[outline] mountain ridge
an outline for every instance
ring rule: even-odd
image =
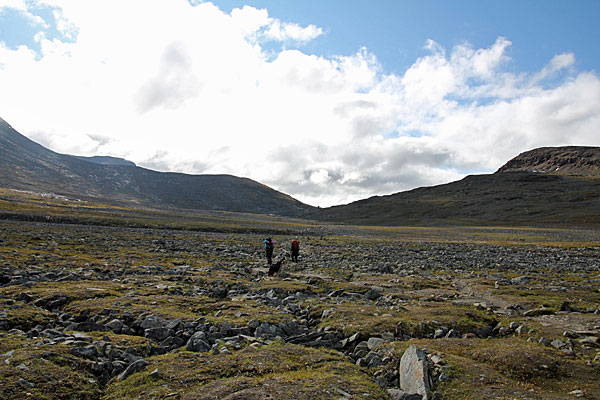
[[[390,226],[411,225],[425,226],[464,225],[532,225],[557,226],[600,226],[600,176],[595,168],[600,157],[600,147],[568,146],[541,148],[522,153],[509,161],[494,174],[470,175],[458,181],[435,186],[418,188],[385,196],[375,196],[348,204],[318,210],[310,216],[317,219],[361,225],[386,225]],[[542,173],[541,165],[547,168]]]
[[[178,173],[154,171],[126,163],[115,163],[112,157],[109,163],[100,163],[94,160],[54,152],[34,142],[17,132],[5,121],[0,118],[0,151],[3,155],[0,159],[0,187],[37,192],[44,192],[86,200],[101,201],[118,205],[132,205],[147,207],[215,210],[296,216],[301,215],[312,209],[312,207],[253,180],[229,175],[193,175]]]
[[[80,157],[56,153],[34,142],[17,132],[0,118],[0,187],[36,192],[42,192],[111,204],[153,208],[177,208],[185,210],[216,210],[297,217],[346,224],[396,226],[493,225],[594,226],[600,226],[600,147],[579,146],[545,147],[523,152],[507,162],[493,174],[470,175],[458,181],[430,187],[422,187],[385,196],[375,196],[344,205],[322,208],[312,207],[258,182],[229,175],[191,175],[179,173],[152,171],[115,157]]]

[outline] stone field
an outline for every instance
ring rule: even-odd
[[[43,203],[26,201],[22,208],[3,211],[0,226],[0,399],[541,399],[600,398],[600,231],[509,227],[422,227],[374,228],[326,225],[315,222],[252,215],[159,213],[94,208],[86,209],[50,202],[48,212]],[[284,259],[281,273],[269,278],[261,242],[268,236],[275,240],[274,260]],[[289,261],[289,243],[296,237],[300,243],[299,263]]]

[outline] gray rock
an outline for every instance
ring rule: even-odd
[[[182,325],[183,327],[183,324],[181,320],[179,319],[168,323],[165,327],[165,328],[170,329],[174,331],[180,330]]]
[[[26,303],[30,303],[33,299],[33,297],[26,293],[22,292],[17,296],[17,300],[22,301]]]
[[[367,343],[367,347],[369,350],[373,350],[375,348],[384,344],[385,342],[383,339],[375,337],[372,337],[368,339]]]
[[[526,311],[523,315],[527,317],[531,317],[543,315],[547,315],[554,314],[554,311],[551,309],[543,307],[539,307],[541,308],[538,308]]]
[[[118,375],[117,380],[121,381],[125,379],[129,376],[134,373],[143,370],[148,364],[147,360],[142,359],[140,359],[136,361],[127,366],[127,367],[122,373]]]
[[[510,329],[515,330],[519,327],[519,323],[515,321],[514,321],[510,323],[509,326]]]
[[[254,335],[258,337],[266,338],[270,339],[274,338],[278,336],[286,336],[282,329],[274,325],[270,324],[264,321],[260,326],[255,329]]]
[[[26,387],[31,389],[35,387],[35,384],[32,382],[26,381],[25,379],[21,378],[18,380],[19,384],[20,384]]]
[[[122,329],[124,324],[119,320],[118,319],[114,319],[104,325],[111,330],[116,333],[120,333]]]
[[[448,333],[448,329],[444,327],[442,327],[437,329],[436,329],[434,333],[434,339],[442,338],[443,337]]]
[[[399,367],[400,389],[410,394],[420,394],[424,400],[430,400],[430,391],[431,391],[428,360],[425,352],[413,345],[411,345],[404,353],[401,358]]]
[[[86,334],[79,332],[72,332],[70,335],[77,340],[81,341],[92,342],[92,337]]]
[[[188,341],[186,345],[186,350],[194,352],[208,352],[211,348],[205,333],[201,331],[198,331],[193,334]]]
[[[582,346],[583,345],[591,347],[600,347],[600,339],[597,337],[585,337],[587,338],[580,339],[579,342]]]
[[[433,354],[432,356],[431,354],[430,361],[434,364],[442,365],[443,359],[439,354]]]
[[[358,358],[356,362],[356,365],[360,367],[365,367],[369,364],[368,363],[365,359],[366,358]]]
[[[370,300],[375,300],[382,296],[382,294],[378,291],[374,289],[369,289],[364,295],[365,299]]]
[[[446,335],[445,337],[448,338],[461,338],[462,336],[462,335],[458,330],[454,329],[450,329]]]
[[[73,324],[73,326],[69,327],[70,330],[83,331],[81,332],[103,331],[107,331],[109,330],[105,325],[89,321],[90,322],[84,322]]]
[[[28,372],[30,369],[24,364],[19,364],[19,365],[15,367],[15,368],[20,370],[24,372]]]
[[[348,342],[351,343],[355,342],[360,339],[360,332],[357,332],[348,338]]]
[[[186,344],[185,340],[177,336],[170,336],[161,342],[160,341],[160,346],[168,351],[171,351],[181,347]]]
[[[88,359],[92,359],[98,356],[99,354],[95,346],[93,345],[86,345],[88,346],[78,347],[74,347],[71,349],[71,353],[79,357],[80,357]]]
[[[520,276],[511,279],[511,283],[515,285],[522,285],[528,283],[530,279],[528,276]]]
[[[524,325],[521,325],[515,330],[517,334],[522,335],[526,334],[529,330],[529,328],[528,327]]]
[[[364,359],[367,363],[368,368],[376,368],[383,365],[384,364],[381,357],[375,352],[369,352]]]
[[[563,348],[567,346],[567,344],[558,339],[554,339],[550,344],[557,349],[559,349]]]
[[[152,315],[148,316],[146,316],[142,322],[138,325],[144,330],[149,329],[161,328],[165,327],[168,323],[166,320],[160,317]]]
[[[145,329],[144,333],[144,337],[157,341],[162,341],[166,339],[168,337],[173,334],[173,331],[163,327],[158,327],[160,328],[153,328]]]
[[[476,329],[475,332],[476,335],[481,338],[485,338],[490,337],[493,331],[493,328],[489,326],[485,326]]]
[[[576,306],[572,306],[570,303],[565,301],[561,304],[560,311],[567,312],[580,312],[580,311]]]
[[[158,379],[160,377],[160,373],[158,368],[154,369],[149,375],[152,379]]]

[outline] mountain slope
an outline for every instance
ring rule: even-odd
[[[588,147],[536,149],[510,161],[495,174],[468,176],[459,181],[432,187],[420,188],[387,196],[377,196],[345,205],[318,210],[311,216],[319,219],[346,223],[374,225],[505,225],[596,226],[600,226],[600,176],[593,174],[596,157],[600,152],[600,148]],[[541,164],[553,172],[560,163],[561,174],[555,173],[527,172],[541,170]]]
[[[497,173],[518,171],[525,172],[550,173],[565,175],[588,176],[593,176],[600,177],[600,147],[566,146],[564,147],[545,147],[531,150],[520,154],[508,162],[497,171]]]
[[[282,193],[249,179],[226,175],[193,175],[177,173],[162,173],[135,166],[135,164],[114,158],[97,158],[89,160],[85,158],[56,153],[30,140],[17,132],[0,118],[0,187],[14,189],[50,193],[86,200],[100,201],[115,204],[188,209],[200,209],[258,213],[268,213],[289,216],[298,216],[313,208]]]

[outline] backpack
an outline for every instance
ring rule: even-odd
[[[269,250],[273,249],[273,243],[271,239],[267,239],[265,242],[265,247],[268,251]]]
[[[292,249],[297,250],[298,250],[299,246],[297,240],[293,240],[292,243]]]

